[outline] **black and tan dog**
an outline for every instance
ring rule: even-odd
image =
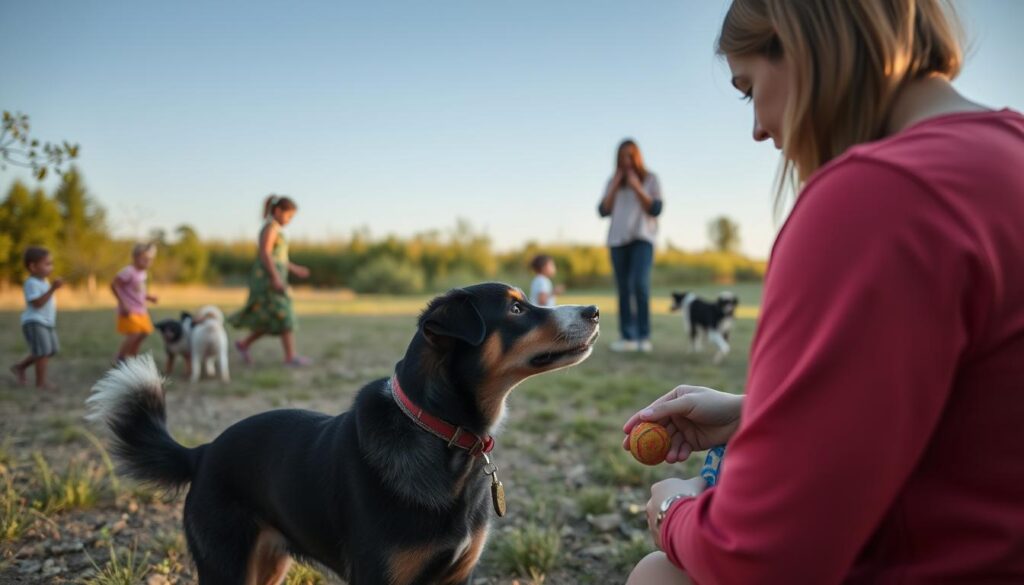
[[[486,540],[491,509],[505,506],[486,452],[493,446],[492,432],[503,416],[507,394],[529,376],[577,364],[589,356],[599,328],[597,306],[563,306],[551,309],[532,306],[519,290],[493,282],[455,290],[433,300],[419,318],[419,327],[392,378],[376,380],[361,389],[351,410],[335,417],[303,410],[274,410],[237,422],[209,444],[189,449],[175,442],[166,430],[162,382],[150,357],[134,359],[107,374],[92,390],[91,417],[105,421],[114,433],[113,450],[128,475],[164,486],[181,487],[191,482],[184,509],[184,528],[201,584],[277,584],[283,579],[293,556],[317,561],[355,585],[468,584]]]

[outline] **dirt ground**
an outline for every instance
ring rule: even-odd
[[[711,364],[710,354],[687,354],[680,320],[659,310],[654,319],[653,354],[618,355],[607,348],[617,333],[612,298],[603,300],[603,335],[593,356],[579,367],[527,380],[509,398],[509,419],[493,453],[507,491],[509,515],[493,519],[490,539],[473,582],[478,584],[545,583],[621,583],[634,563],[653,548],[642,515],[650,483],[664,477],[693,475],[702,457],[678,466],[643,467],[621,450],[621,426],[627,416],[679,382],[741,392],[754,320],[739,319],[732,353],[720,366]],[[106,371],[118,341],[109,310],[79,310],[58,315],[62,352],[51,364],[54,392],[16,387],[4,365],[0,398],[0,583],[194,583],[194,578],[181,530],[181,496],[153,492],[111,474],[102,431],[82,421],[88,389]],[[355,392],[368,381],[389,375],[415,328],[407,301],[375,300],[380,311],[319,311],[318,306],[300,307],[299,349],[316,361],[307,369],[281,368],[277,340],[264,340],[255,349],[256,366],[245,367],[232,355],[232,383],[205,381],[192,386],[177,371],[167,390],[168,423],[173,437],[187,445],[201,444],[244,417],[272,408],[295,407],[334,413],[347,409]],[[0,360],[12,364],[25,352],[16,311],[0,312]],[[295,569],[288,579],[290,584],[339,582],[314,571]],[[149,339],[144,349],[162,355],[159,340]],[[175,314],[179,307],[155,310],[154,318]],[[119,566],[129,576],[119,579],[106,575]]]

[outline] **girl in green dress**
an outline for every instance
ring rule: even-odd
[[[258,257],[250,273],[248,301],[242,309],[229,317],[229,322],[236,327],[250,329],[251,333],[244,339],[234,344],[246,365],[251,363],[250,347],[254,341],[264,335],[277,335],[281,337],[286,365],[301,366],[310,364],[309,358],[295,355],[294,344],[295,320],[287,286],[288,275],[292,274],[299,278],[309,277],[309,270],[305,267],[289,262],[288,246],[281,229],[291,221],[297,210],[297,204],[289,197],[270,195],[264,203],[264,223],[259,235]]]

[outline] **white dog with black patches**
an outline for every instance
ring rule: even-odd
[[[722,292],[714,302],[702,299],[692,292],[672,292],[673,303],[669,311],[681,311],[687,333],[691,341],[691,352],[700,351],[702,338],[707,338],[717,349],[714,359],[715,364],[721,362],[731,349],[728,340],[735,317],[735,311],[739,301],[738,297],[730,292]]]

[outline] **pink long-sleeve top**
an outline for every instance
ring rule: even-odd
[[[741,425],[727,449],[720,485],[674,505],[662,525],[663,550],[699,584],[878,584],[959,583],[974,585],[1024,583],[1024,116],[1009,110],[941,116],[924,121],[886,139],[855,147],[819,171],[807,184],[777,240],[770,261],[761,316],[754,342]]]

